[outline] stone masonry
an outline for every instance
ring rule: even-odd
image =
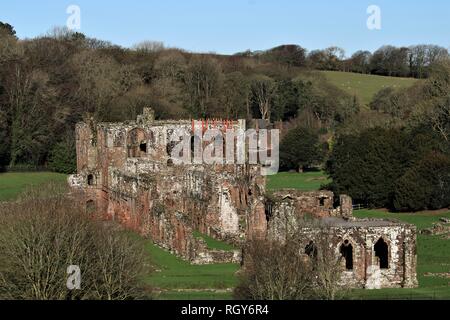
[[[77,164],[78,174],[70,177],[70,185],[83,190],[87,198],[86,206],[107,219],[113,220],[150,238],[158,245],[194,263],[225,262],[240,262],[240,252],[216,252],[206,249],[205,243],[193,236],[193,230],[234,245],[238,248],[242,242],[253,237],[262,237],[265,231],[264,199],[265,187],[265,178],[259,174],[259,167],[255,165],[174,165],[171,160],[168,139],[174,130],[183,131],[191,135],[197,129],[205,130],[212,128],[223,130],[232,128],[245,130],[245,121],[155,121],[151,109],[145,109],[144,114],[134,121],[119,123],[79,123],[76,128]]]
[[[192,136],[196,132],[214,128],[220,130],[246,130],[246,120],[230,121],[226,120],[194,121],[155,121],[152,109],[146,108],[136,121],[117,123],[97,123],[91,120],[76,125],[77,173],[69,178],[69,185],[84,192],[86,199],[86,209],[104,219],[112,220],[149,238],[157,245],[195,264],[226,262],[241,262],[241,247],[245,241],[255,239],[281,239],[293,231],[302,235],[299,245],[300,250],[313,240],[317,230],[296,225],[299,217],[309,215],[322,221],[333,235],[333,243],[339,256],[341,246],[351,247],[351,259],[344,273],[343,280],[355,287],[371,288],[416,286],[416,231],[413,226],[384,220],[358,220],[353,218],[351,197],[340,196],[339,205],[335,206],[333,193],[327,191],[305,192],[294,190],[280,190],[268,197],[265,188],[266,182],[259,165],[197,164],[174,164],[170,154],[173,147],[167,138],[175,131]],[[223,251],[210,249],[201,238],[194,236],[194,231],[231,244],[237,248],[233,251]]]
[[[342,256],[343,270],[342,281],[351,287],[371,289],[402,287],[409,288],[417,286],[416,266],[417,262],[416,247],[416,226],[394,220],[370,219],[357,219],[352,216],[351,198],[341,195],[340,204],[337,208],[333,208],[333,193],[327,191],[311,192],[303,192],[295,190],[281,190],[273,194],[272,198],[266,205],[266,212],[269,217],[267,235],[269,240],[282,241],[293,236],[298,240],[299,249],[301,253],[308,254],[307,250],[325,234],[330,246],[335,250],[337,257]],[[313,223],[308,223],[314,217]]]

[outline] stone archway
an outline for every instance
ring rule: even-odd
[[[144,130],[139,128],[135,128],[128,133],[127,140],[127,151],[128,157],[133,158],[137,158],[144,157],[147,153],[148,149],[148,145],[147,136]]]
[[[349,240],[345,240],[341,245],[340,248],[340,252],[342,256],[345,260],[345,266],[347,270],[353,270],[353,247],[350,241]]]
[[[386,241],[385,241],[381,236],[377,242],[376,242],[374,246],[375,256],[378,258],[379,264],[380,269],[388,269],[389,267],[389,247]]]

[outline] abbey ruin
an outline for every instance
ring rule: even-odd
[[[78,174],[69,177],[71,187],[82,190],[86,198],[86,208],[108,220],[112,220],[149,238],[157,245],[195,264],[226,262],[241,262],[241,248],[245,241],[255,239],[281,239],[291,231],[300,234],[299,249],[303,251],[313,240],[318,231],[313,228],[295,227],[296,218],[305,215],[311,215],[321,220],[333,237],[332,245],[336,248],[336,254],[345,256],[343,279],[353,287],[368,288],[397,287],[417,287],[416,272],[416,230],[414,226],[394,221],[359,219],[353,218],[351,198],[342,195],[336,206],[332,192],[325,191],[303,192],[296,190],[278,190],[269,201],[266,192],[266,178],[261,173],[261,164],[175,164],[171,158],[172,144],[168,142],[168,136],[175,131],[182,131],[191,136],[197,130],[204,131],[211,128],[222,130],[246,130],[246,120],[230,121],[155,120],[153,111],[147,107],[137,120],[120,123],[79,123],[76,127],[77,164]],[[232,244],[239,249],[232,251],[210,250],[204,240],[195,236],[195,232]]]

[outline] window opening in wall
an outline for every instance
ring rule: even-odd
[[[349,270],[353,270],[353,249],[352,244],[348,241],[350,240],[345,240],[343,244],[341,245],[340,250],[342,257],[344,257],[346,264],[346,269]]]
[[[380,269],[387,269],[389,268],[388,257],[388,245],[384,240],[383,238],[380,238],[376,243],[374,247],[375,252],[375,256],[378,257]]]

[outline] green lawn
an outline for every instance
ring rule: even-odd
[[[441,236],[430,236],[418,234],[417,238],[418,242],[418,264],[417,271],[419,284],[419,288],[411,289],[392,289],[370,290],[354,290],[351,295],[354,299],[450,299],[450,279],[441,277],[431,276],[425,276],[426,273],[441,273],[450,272],[450,240],[445,239]],[[391,213],[373,210],[361,210],[354,213],[356,217],[363,218],[367,217],[372,218],[392,218],[415,224],[419,230],[430,227],[433,223],[438,222],[440,217],[446,217],[450,218],[450,212],[444,212],[440,213],[432,212],[406,213]]]
[[[386,87],[390,87],[397,89],[411,86],[418,80],[411,78],[404,78],[370,75],[366,75],[354,73],[331,71],[323,71],[329,81],[338,87],[349,93],[358,97],[363,104],[368,105],[377,92]]]
[[[192,265],[156,246],[149,240],[136,236],[142,242],[151,261],[148,274],[143,279],[146,283],[157,289],[156,299],[183,299],[192,300],[215,299],[231,299],[232,295],[231,290],[237,283],[236,273],[239,269],[239,265],[235,264]],[[411,289],[353,290],[350,297],[356,299],[450,299],[450,279],[432,276],[425,276],[426,273],[439,273],[450,272],[450,241],[440,236],[434,236],[418,235],[418,271],[419,288]],[[54,173],[2,173],[0,177],[0,201],[13,199],[28,186],[33,186],[52,181],[65,181],[67,176]],[[274,190],[282,188],[294,188],[307,191],[316,190],[328,182],[326,176],[321,172],[308,172],[303,174],[291,173],[282,173],[268,178],[268,189]],[[391,213],[374,210],[361,210],[354,213],[356,217],[364,217],[398,219],[414,224],[420,229],[429,227],[441,217],[450,217],[450,212]],[[210,249],[233,250],[232,246],[218,241],[197,232],[195,236],[203,238]]]
[[[320,171],[315,172],[295,173],[289,173],[285,172],[276,174],[272,176],[268,176],[267,185],[267,189],[272,191],[281,189],[285,188],[296,189],[304,191],[310,191],[319,190],[322,185],[329,183],[328,179],[324,173]]]
[[[354,212],[354,216],[360,218],[379,218],[396,219],[410,223],[416,225],[419,230],[431,227],[434,222],[439,222],[439,218],[444,217],[450,217],[450,212],[442,212],[428,211],[413,213],[394,213],[376,210],[358,210]]]
[[[179,292],[181,291],[172,290],[174,291],[166,291],[156,295],[156,299],[165,300],[232,300],[232,292],[229,291],[225,292],[221,291],[217,292],[211,291],[185,291]]]
[[[192,265],[153,244],[150,240],[145,240],[145,249],[148,253],[155,270],[149,275],[145,277],[144,281],[154,287],[168,292],[168,295],[186,296],[195,295],[199,296],[202,295],[209,297],[214,298],[215,294],[210,292],[205,293],[198,289],[216,289],[221,290],[233,288],[237,284],[236,273],[239,269],[239,265],[230,263],[221,264],[199,265]],[[176,292],[176,289],[189,289],[194,290],[191,292]]]
[[[0,201],[5,201],[14,199],[29,186],[34,186],[45,183],[53,181],[60,182],[66,181],[67,175],[55,173],[43,172],[33,173],[35,172],[25,173],[0,173]]]

